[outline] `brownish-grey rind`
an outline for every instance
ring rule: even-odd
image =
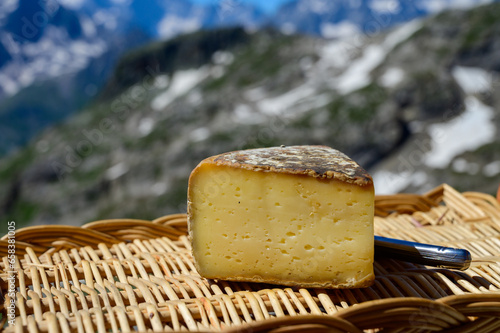
[[[372,286],[375,280],[375,274],[370,274],[363,278],[363,279],[351,282],[347,282],[339,283],[335,281],[315,282],[294,281],[289,279],[284,280],[278,279],[273,279],[265,278],[258,276],[251,277],[245,276],[237,276],[205,277],[214,280],[218,280],[242,282],[249,282],[264,283],[282,285],[294,287],[309,288],[343,289],[366,288]],[[199,272],[199,267],[197,267],[197,268]]]
[[[291,174],[300,174],[319,178],[332,179],[336,179],[343,182],[364,186],[373,184],[372,178],[360,165],[338,150],[325,146],[316,146],[305,145],[301,146],[286,146],[243,150],[230,152],[210,157],[202,162],[209,162],[219,165],[223,165],[257,171],[267,171]]]

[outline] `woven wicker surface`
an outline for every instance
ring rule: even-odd
[[[9,272],[6,237],[1,240],[0,282],[3,300],[1,308],[3,323],[6,319],[10,300],[8,278],[15,274],[17,291],[15,298],[15,324],[6,326],[4,332],[41,331],[61,332],[108,331],[158,331],[301,332],[306,331],[327,332],[421,332],[432,331],[455,332],[500,332],[500,205],[493,197],[479,193],[459,193],[446,184],[423,195],[380,196],[376,198],[375,230],[378,235],[469,249],[473,257],[472,267],[463,272],[426,267],[388,259],[375,262],[376,280],[371,288],[344,290],[305,289],[271,285],[205,280],[198,275],[193,265],[186,233],[186,218],[183,214],[167,216],[153,221],[131,220],[112,220],[93,222],[80,227],[60,226],[28,227],[16,231],[17,254],[14,273]]]

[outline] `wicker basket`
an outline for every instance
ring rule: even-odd
[[[424,195],[408,195],[380,196],[376,198],[375,230],[378,235],[469,249],[473,257],[472,267],[465,272],[431,268],[388,259],[375,262],[376,280],[371,288],[345,290],[303,289],[261,284],[205,280],[196,273],[190,254],[190,244],[186,236],[186,216],[182,214],[167,216],[153,221],[133,220],[108,220],[89,223],[82,227],[60,226],[27,227],[16,231],[17,254],[14,273],[9,271],[6,237],[1,240],[0,280],[2,295],[2,319],[5,332],[36,332],[177,331],[280,332],[432,332],[500,332],[500,205],[493,197],[479,193],[460,193],[445,184]],[[10,304],[9,281],[16,283],[15,308]],[[10,310],[16,316],[11,324],[6,323]]]

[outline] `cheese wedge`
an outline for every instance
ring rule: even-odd
[[[374,188],[370,175],[355,162],[339,151],[325,146],[278,147],[246,150],[226,153],[203,160],[191,173],[188,191],[188,223],[194,261],[199,274],[206,278],[239,281],[263,282],[293,286],[331,288],[350,288],[367,287],[373,282],[374,238],[373,224],[374,206]]]

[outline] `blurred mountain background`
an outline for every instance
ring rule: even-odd
[[[500,3],[474,0],[370,0],[304,0],[268,2],[235,0],[205,1],[75,0],[6,0],[0,6],[0,221],[16,220],[18,227],[30,224],[82,224],[93,220],[120,217],[151,219],[170,213],[185,212],[187,181],[190,171],[205,157],[230,150],[280,145],[325,144],[343,151],[373,173],[377,195],[404,192],[422,193],[444,182],[462,191],[474,190],[493,194],[500,183]]]

